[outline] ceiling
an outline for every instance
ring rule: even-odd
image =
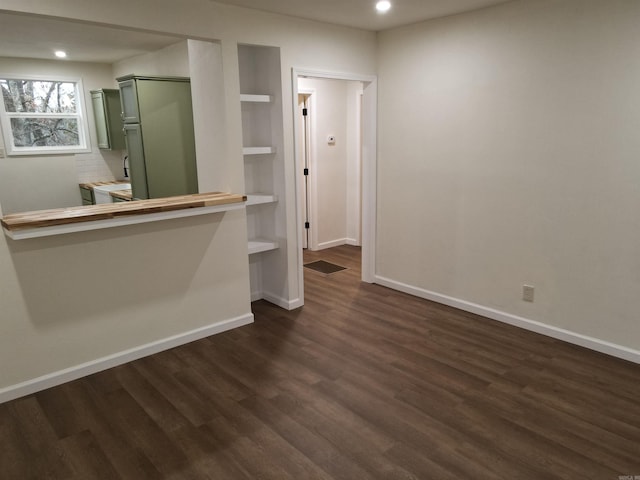
[[[497,4],[504,3],[510,0],[390,0],[393,8],[384,14],[378,14],[375,9],[376,0],[214,0],[218,3],[245,7],[302,18],[374,31],[378,31],[473,10]]]
[[[155,34],[37,16],[0,13],[0,57],[12,57],[53,59],[53,50],[65,50],[68,54],[68,60],[109,63],[156,50],[180,41],[182,37]],[[250,8],[296,17],[369,30],[378,31],[502,3],[509,0],[392,0],[392,9],[383,15],[375,12],[375,0],[214,0],[218,3]]]
[[[68,54],[68,60],[74,61],[104,63],[110,64],[122,59],[154,51],[178,42],[181,38],[173,36],[153,34],[135,31],[126,31],[121,29],[34,16],[0,13],[0,57],[10,57],[52,59],[54,50],[65,50]]]

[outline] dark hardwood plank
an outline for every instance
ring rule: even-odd
[[[100,446],[98,442],[92,433],[87,430],[67,437],[60,442],[71,465],[73,472],[73,476],[68,478],[80,480],[96,478],[103,480],[114,480],[123,478],[118,473]]]
[[[305,263],[321,259],[348,268],[329,275],[305,269],[305,307],[289,312],[263,301],[254,302],[255,323],[0,405],[0,477],[12,479],[311,479],[455,479],[464,478],[538,480],[615,477],[640,474],[640,366],[379,286],[360,283],[359,248],[345,246],[319,252],[305,252]]]

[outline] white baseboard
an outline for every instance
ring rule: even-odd
[[[252,323],[254,318],[252,313],[200,328],[120,352],[72,367],[29,380],[21,383],[0,389],[0,403],[2,403],[71,381],[147,356],[182,345],[216,334]]]
[[[361,244],[358,239],[348,238],[346,240],[346,244],[352,246],[361,246]]]
[[[640,351],[557,327],[497,310],[487,307],[406,284],[384,277],[375,275],[375,283],[422,298],[463,310],[472,313],[564,341],[619,358],[640,364]]]
[[[267,292],[263,292],[261,298],[282,308],[288,310],[292,310],[303,306],[303,302],[300,298],[292,300],[288,300],[284,298],[277,296]]]
[[[327,242],[319,243],[316,250],[322,250],[339,246],[347,244],[348,240],[349,239],[343,238],[341,239],[334,240]]]
[[[252,291],[251,294],[251,302],[252,302],[263,299],[263,293],[260,291]]]

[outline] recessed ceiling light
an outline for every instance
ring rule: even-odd
[[[376,6],[376,10],[381,13],[385,13],[386,12],[391,8],[391,3],[386,0],[382,0],[377,2]]]
[[[59,58],[66,58],[67,55],[65,51],[58,50],[60,51],[54,51],[55,56]]]

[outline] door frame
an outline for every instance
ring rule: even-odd
[[[373,283],[375,279],[375,256],[377,200],[377,76],[325,71],[293,67],[292,72],[292,87],[294,111],[294,164],[296,179],[296,201],[298,269],[298,277],[300,297],[304,303],[303,254],[302,245],[302,226],[301,197],[304,193],[300,186],[299,176],[303,174],[300,170],[299,124],[296,120],[298,101],[298,78],[303,77],[355,81],[363,82],[362,127],[362,215],[361,219],[362,229],[362,282]]]

